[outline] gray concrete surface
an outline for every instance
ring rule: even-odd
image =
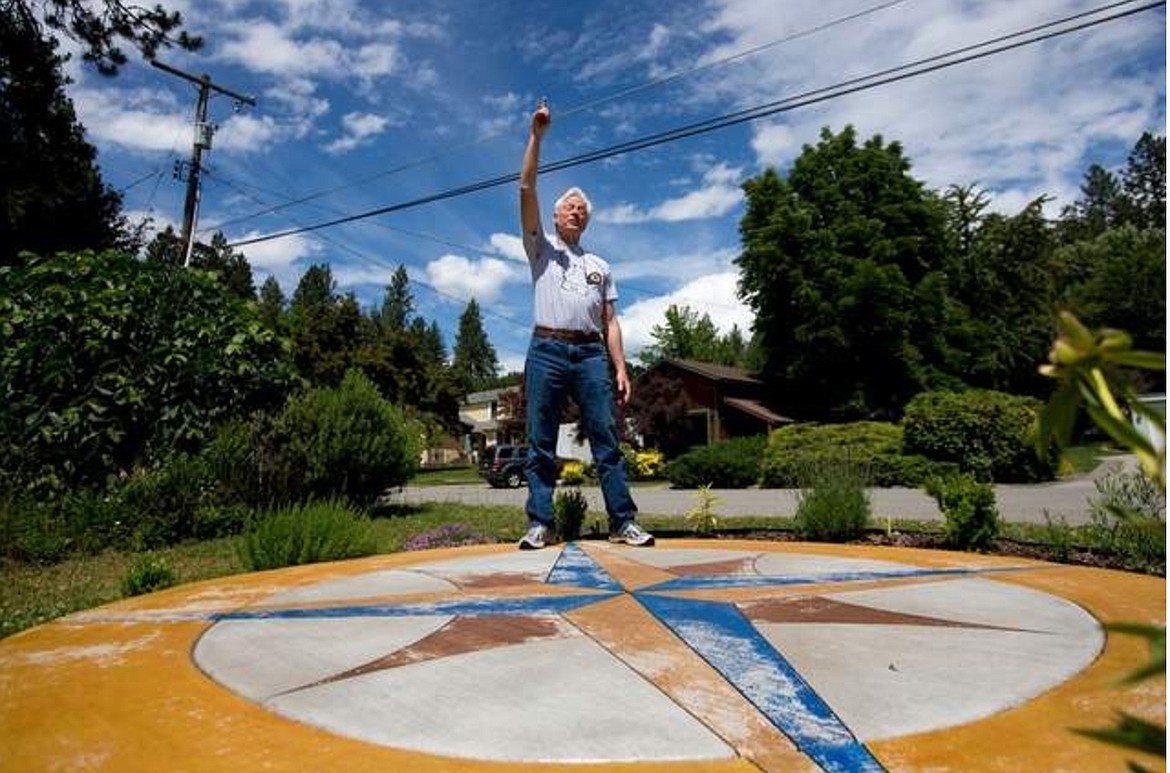
[[[1090,500],[1097,495],[1095,480],[1113,470],[1134,467],[1133,458],[1126,456],[1107,461],[1092,474],[1050,483],[1029,485],[999,485],[995,487],[997,503],[1001,517],[1008,522],[1043,524],[1047,518],[1073,525],[1089,523]],[[393,502],[407,504],[430,502],[456,502],[473,505],[524,507],[527,489],[494,489],[485,484],[423,487],[408,486],[388,499]],[[712,490],[719,501],[714,510],[722,516],[763,516],[792,517],[798,505],[798,491],[786,489]],[[885,518],[940,522],[943,518],[934,500],[919,489],[897,488],[869,489],[873,518],[880,523]],[[633,496],[641,512],[648,515],[683,516],[698,504],[694,490],[673,490],[664,485],[634,487]],[[583,489],[591,510],[604,511],[600,488],[586,485]]]

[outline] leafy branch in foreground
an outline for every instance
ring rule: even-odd
[[[1049,354],[1050,363],[1040,367],[1042,374],[1058,379],[1059,387],[1037,418],[1036,444],[1038,452],[1045,455],[1050,439],[1062,448],[1069,444],[1078,409],[1083,405],[1090,418],[1116,442],[1135,454],[1144,473],[1165,493],[1165,442],[1158,446],[1137,430],[1130,417],[1139,415],[1148,421],[1165,437],[1165,418],[1139,401],[1131,388],[1117,373],[1118,366],[1165,371],[1165,355],[1158,353],[1132,350],[1132,340],[1126,332],[1112,329],[1091,332],[1072,314],[1066,311],[1057,317],[1060,333]],[[1114,726],[1105,728],[1073,730],[1078,734],[1120,747],[1165,758],[1166,751],[1165,727],[1119,710]],[[1149,663],[1125,677],[1120,684],[1130,686],[1165,673],[1165,627],[1135,623],[1106,624],[1106,630],[1145,637],[1150,643]],[[1131,761],[1128,766],[1134,771],[1146,771],[1143,767]]]
[[[1059,381],[1057,390],[1039,415],[1036,442],[1037,451],[1044,456],[1050,439],[1063,448],[1070,444],[1078,410],[1083,405],[1090,418],[1116,442],[1135,453],[1142,470],[1165,491],[1165,447],[1158,448],[1135,427],[1125,410],[1145,418],[1165,436],[1165,417],[1137,399],[1132,389],[1116,372],[1118,366],[1165,371],[1165,355],[1160,353],[1133,350],[1131,337],[1123,331],[1108,328],[1092,333],[1072,314],[1066,311],[1057,316],[1060,334],[1052,346],[1048,364],[1041,366],[1040,372]]]

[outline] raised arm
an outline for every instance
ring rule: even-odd
[[[524,154],[520,178],[520,200],[522,233],[527,234],[538,232],[541,226],[538,200],[536,186],[540,154],[540,146],[543,135],[552,121],[548,105],[542,101],[541,105],[533,114],[531,124],[530,133]]]

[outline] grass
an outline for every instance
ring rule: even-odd
[[[74,557],[54,565],[35,565],[0,559],[0,639],[69,613],[99,606],[123,597],[122,580],[142,553],[107,551],[97,555]],[[527,526],[517,507],[481,507],[444,503],[388,507],[376,513],[372,521],[377,554],[399,552],[410,538],[450,524],[462,524],[503,543],[515,543]],[[233,538],[221,538],[152,551],[174,569],[180,584],[245,572]],[[1060,561],[1059,548],[1071,549],[1088,541],[1085,527],[1049,525],[1005,524],[1002,537],[1056,548],[1044,557]],[[793,519],[761,516],[720,516],[715,536],[740,537],[749,536],[781,538],[793,529]],[[870,531],[889,532],[907,537],[938,535],[942,524],[900,520],[874,519]],[[645,527],[664,536],[690,536],[691,530],[682,516],[647,516],[639,518]],[[585,539],[606,532],[604,512],[589,511],[581,528]]]
[[[409,486],[429,486],[452,485],[481,484],[486,483],[474,467],[454,467],[430,470],[420,470],[409,482]]]
[[[63,615],[108,603],[123,598],[122,581],[129,569],[143,553],[107,551],[97,555],[72,557],[60,563],[49,565],[29,564],[3,559],[0,563],[0,639]],[[505,542],[518,541],[526,524],[515,508],[503,507],[484,508],[446,504],[387,509],[372,521],[377,553],[399,552],[411,536],[451,523],[466,523]],[[246,572],[238,555],[233,537],[207,541],[188,543],[151,552],[167,562],[175,571],[180,584]]]

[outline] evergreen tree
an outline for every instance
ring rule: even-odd
[[[1122,174],[1122,188],[1124,195],[1122,206],[1122,220],[1139,228],[1154,228],[1165,229],[1166,203],[1166,139],[1144,132],[1129,155],[1126,167]]]
[[[392,278],[391,283],[387,287],[379,317],[380,324],[383,329],[399,331],[405,331],[414,309],[414,298],[409,286],[409,278],[404,267],[399,265]]]
[[[458,334],[455,343],[452,367],[466,392],[473,392],[490,387],[496,377],[498,369],[497,355],[488,338],[483,326],[478,303],[472,298],[460,318]]]
[[[1087,171],[1080,189],[1082,197],[1072,205],[1065,207],[1062,213],[1062,225],[1065,242],[1095,238],[1116,223],[1124,206],[1121,185],[1114,174],[1098,164],[1093,164]]]
[[[285,297],[279,283],[274,276],[269,276],[261,287],[259,294],[259,305],[258,309],[260,318],[267,328],[275,332],[281,332],[284,326],[285,302]]]
[[[47,255],[55,252],[128,246],[125,224],[119,215],[121,196],[104,184],[95,161],[96,150],[88,143],[64,87],[68,80],[63,76],[56,41],[46,38],[24,3],[5,3],[0,18],[0,265],[14,265],[21,250]]]
[[[652,327],[651,333],[654,343],[644,348],[639,357],[644,366],[648,368],[665,359],[686,359],[736,367],[746,367],[749,354],[749,347],[737,325],[727,335],[721,335],[708,313],[700,314],[690,307],[671,304],[665,312],[665,324]]]
[[[1020,394],[1042,395],[1046,387],[1034,364],[1043,360],[1050,343],[1057,277],[1054,255],[1056,234],[1042,213],[1045,199],[1041,196],[1013,217],[995,214],[980,219],[970,253],[964,257],[961,275],[950,282],[949,306],[944,307],[936,327],[949,331],[950,372],[959,375],[966,385]]]
[[[197,241],[192,246],[190,266],[215,272],[218,283],[232,296],[245,300],[255,300],[256,292],[251,267],[243,253],[233,250],[222,232],[216,231],[209,244]],[[180,267],[186,263],[186,246],[171,225],[160,231],[146,247],[147,260],[161,262]]]
[[[344,298],[337,294],[330,267],[324,263],[310,267],[301,278],[290,303],[289,320],[293,357],[300,374],[315,386],[337,386],[353,362],[354,355],[360,344],[362,317],[357,301],[351,294]]]
[[[186,50],[198,50],[202,45],[202,39],[181,30],[182,18],[180,13],[166,11],[160,4],[150,8],[117,0],[99,0],[95,2],[80,0],[3,0],[0,4],[0,16],[18,16],[36,25],[32,9],[35,4],[42,8],[44,25],[75,40],[83,46],[83,60],[92,63],[103,75],[115,75],[127,59],[119,44],[126,41],[139,50],[145,59],[153,59],[159,48],[176,44]]]
[[[886,144],[879,135],[858,146],[854,129],[849,127],[837,135],[825,129],[817,146],[806,146],[785,179],[772,168],[745,184],[748,205],[740,226],[744,248],[739,258],[741,295],[756,314],[755,326],[764,354],[763,379],[791,412],[810,418],[895,417],[909,398],[929,385],[935,375],[929,364],[938,345],[934,330],[926,323],[941,305],[945,283],[937,280],[945,265],[946,239],[942,206],[909,173],[910,165],[898,143]]]

